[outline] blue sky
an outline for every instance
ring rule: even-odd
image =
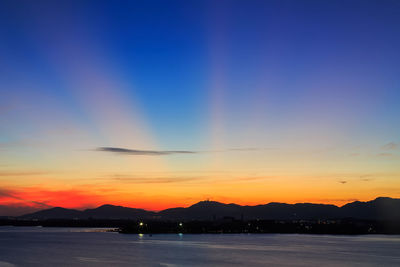
[[[398,151],[381,152],[387,143],[399,144],[400,122],[400,3],[396,1],[283,1],[0,1],[0,146],[5,169],[37,169],[48,168],[45,163],[57,154],[61,157],[54,164],[56,170],[64,169],[61,162],[73,162],[73,151],[90,150],[99,147],[119,147],[129,149],[215,151],[237,148],[257,148],[258,152],[237,165],[240,155],[198,156],[190,158],[181,155],[166,160],[172,171],[221,170],[226,171],[233,165],[241,166],[243,175],[268,172],[263,166],[277,155],[270,151],[283,150],[275,163],[283,171],[297,165],[305,158],[295,153],[304,153],[307,163],[302,175],[313,172],[312,166],[319,166],[327,172],[377,173],[386,172],[397,173]],[[115,165],[107,171],[125,170],[126,164]],[[344,155],[362,154],[366,157],[346,159]],[[378,160],[372,156],[383,153],[392,155]],[[314,151],[328,151],[319,156],[314,155]],[[328,161],[339,163],[336,167],[328,166]]]
[[[369,114],[371,122],[381,124],[391,130],[399,112],[393,100],[399,100],[399,55],[398,48],[400,43],[399,24],[399,4],[393,1],[217,1],[122,1],[118,4],[105,1],[72,1],[60,3],[45,1],[15,3],[5,0],[2,10],[2,80],[9,84],[26,83],[36,87],[34,92],[23,88],[8,90],[3,85],[3,95],[26,94],[30,97],[50,96],[68,104],[69,112],[80,110],[66,83],[65,67],[54,61],[55,53],[59,58],[68,57],[71,64],[78,64],[88,51],[108,70],[129,85],[122,89],[124,96],[136,99],[162,144],[168,146],[170,140],[179,145],[175,137],[193,136],[200,141],[208,137],[199,135],[208,126],[209,110],[213,79],[219,74],[222,78],[223,106],[227,114],[224,122],[229,125],[237,119],[246,120],[252,115],[249,108],[257,102],[268,102],[269,108],[264,107],[261,112],[275,111],[290,116],[301,100],[331,105],[331,110],[343,108],[350,113],[357,112]],[[77,120],[85,116],[82,112],[76,112]],[[328,84],[335,84],[335,89],[329,88]]]

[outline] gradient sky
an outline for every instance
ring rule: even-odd
[[[400,2],[395,0],[343,1],[250,1],[15,1],[1,0],[0,5],[0,215],[13,215],[55,206],[74,208],[94,207],[105,203],[156,210],[177,206],[187,206],[204,199],[250,205],[272,202],[315,202],[341,205],[354,200],[369,200],[379,196],[400,197]]]

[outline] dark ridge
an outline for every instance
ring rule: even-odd
[[[210,221],[228,218],[243,220],[300,220],[333,219],[350,218],[368,220],[400,220],[400,199],[396,199],[387,197],[379,197],[374,200],[366,202],[355,201],[340,207],[334,205],[305,203],[289,204],[272,202],[268,204],[252,206],[243,206],[235,204],[226,204],[214,201],[201,201],[186,208],[181,207],[177,208],[172,208],[156,212],[107,204],[93,209],[87,209],[83,211],[61,208],[52,208],[25,215],[18,217],[21,219],[126,219],[133,220],[146,219],[169,220],[197,220]]]
[[[115,206],[107,204],[94,209],[87,209],[82,212],[82,218],[109,219],[131,219],[150,218],[156,214],[154,212],[148,211],[141,209],[131,208],[119,206]]]
[[[59,207],[54,207],[56,208],[51,208],[49,209],[43,210],[33,213],[20,216],[20,218],[25,219],[70,219],[79,218],[81,211],[72,209],[68,209]]]

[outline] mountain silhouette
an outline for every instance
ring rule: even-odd
[[[93,209],[87,209],[83,211],[72,209],[59,208],[59,207],[44,210],[33,213],[20,216],[20,218],[27,219],[91,219],[137,219],[150,218],[156,215],[156,212],[147,211],[142,209],[138,209],[111,205],[107,204]]]
[[[128,207],[116,206],[107,204],[94,209],[87,209],[82,212],[82,217],[85,218],[108,219],[131,219],[148,218],[156,215],[156,212],[147,211],[143,209],[129,208]]]
[[[186,208],[181,207],[168,209],[157,212],[147,211],[148,210],[109,205],[103,205],[97,208],[80,211],[78,210],[61,208],[57,207],[28,214],[18,217],[24,219],[87,219],[91,218],[96,219],[131,219],[135,220],[142,219],[181,220],[200,220],[207,221],[218,220],[226,218],[250,220],[258,219],[267,220],[294,220],[333,219],[349,218],[371,220],[400,220],[400,199],[384,197],[379,197],[374,200],[366,202],[355,201],[340,207],[334,205],[305,203],[291,204],[279,203],[273,202],[265,205],[247,206],[243,206],[235,204],[228,204],[212,201],[202,201]]]
[[[229,217],[241,218],[241,210],[242,206],[234,204],[226,204],[218,202],[212,201],[201,201],[187,208],[177,208],[167,209],[159,212],[160,217],[164,219],[177,220],[213,220],[218,218]]]
[[[30,214],[20,216],[20,218],[27,219],[68,219],[79,218],[79,217],[82,212],[78,210],[62,208],[60,207],[54,207],[56,208],[52,208],[44,210],[43,210]]]
[[[341,207],[341,213],[343,217],[354,217],[360,219],[369,219],[392,220],[400,220],[400,199],[396,199],[385,197],[379,197],[374,200],[366,202],[354,201],[356,202],[349,203]]]

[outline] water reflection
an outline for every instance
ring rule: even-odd
[[[192,235],[188,234],[150,235],[143,234],[133,235],[125,235],[112,232],[100,232],[96,229],[41,228],[27,227],[20,227],[8,228],[0,227],[0,266],[25,266],[29,265],[42,266],[76,265],[83,266],[124,266],[128,265],[153,266],[264,266],[268,265],[277,266],[355,266],[400,266],[400,236],[333,236],[261,234],[243,235]]]

